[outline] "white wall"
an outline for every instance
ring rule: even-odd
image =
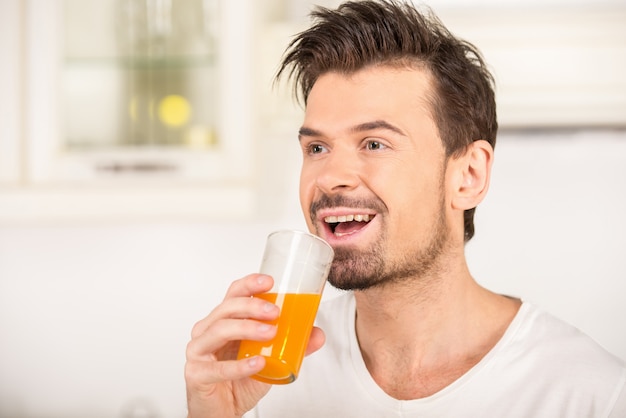
[[[275,177],[275,187],[286,192],[272,197],[279,219],[241,223],[194,223],[190,222],[41,225],[0,226],[0,417],[122,417],[135,404],[135,416],[147,416],[150,409],[159,417],[185,417],[185,400],[183,373],[184,353],[191,326],[219,302],[229,282],[257,269],[266,233],[278,227],[302,227],[296,192],[298,158],[295,144],[285,156],[285,169],[294,175]],[[626,290],[626,187],[626,133],[589,132],[553,135],[502,135],[498,144],[491,193],[477,212],[477,236],[468,246],[470,267],[478,280],[487,287],[535,302],[584,330],[615,354],[626,359],[626,305],[623,301]]]

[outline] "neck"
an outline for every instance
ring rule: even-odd
[[[498,341],[517,311],[518,302],[492,293],[479,286],[471,276],[463,262],[456,270],[435,276],[414,278],[402,282],[356,292],[357,313],[356,328],[359,344],[366,364],[372,376],[387,393],[399,399],[412,399],[427,396],[445,387],[475,365]]]
[[[421,347],[420,351],[427,351],[429,346],[436,340],[444,338],[448,329],[456,327],[473,313],[474,301],[481,296],[482,290],[467,272],[453,278],[448,275],[408,278],[400,282],[377,287],[355,293],[357,304],[357,316],[356,327],[362,349],[367,349],[373,341],[387,345],[400,345],[406,342],[416,348]],[[378,339],[382,335],[385,339]]]

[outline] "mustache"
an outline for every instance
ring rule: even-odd
[[[356,198],[343,195],[334,195],[330,196],[326,194],[322,194],[319,198],[312,203],[310,207],[310,216],[312,220],[316,219],[318,210],[336,207],[342,207],[367,209],[371,209],[378,213],[385,212],[387,209],[386,205],[378,198]]]

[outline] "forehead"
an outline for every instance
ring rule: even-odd
[[[335,72],[328,72],[319,77],[310,92],[305,111],[305,122],[321,118],[333,120],[344,120],[352,116],[366,119],[400,119],[407,118],[428,119],[432,120],[432,112],[431,99],[433,95],[433,85],[431,76],[428,70],[420,67],[371,66],[350,74]]]

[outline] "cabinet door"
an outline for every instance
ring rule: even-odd
[[[0,119],[0,186],[15,185],[20,181],[21,150],[19,141],[21,132],[21,122],[19,109],[21,104],[21,68],[22,64],[21,45],[21,33],[20,4],[19,0],[5,0],[0,3],[0,51],[2,55],[2,64],[0,68]]]
[[[2,30],[20,31],[5,26],[5,8],[22,17],[24,23],[22,49],[11,53],[23,56],[22,80],[17,68],[3,68],[17,86],[12,101],[21,101],[21,114],[14,117],[14,126],[1,129],[11,141],[0,140],[0,181],[21,177],[22,187],[18,191],[0,193],[2,220],[107,218],[112,217],[188,216],[215,219],[248,217],[256,211],[253,106],[255,102],[251,73],[254,69],[251,47],[258,3],[254,1],[190,0],[15,0],[2,3]],[[23,127],[22,143],[16,144],[17,134],[4,132]]]
[[[249,75],[250,32],[253,8],[243,7],[235,9],[233,2],[190,0],[31,0],[26,11],[28,68],[27,74],[28,174],[33,183],[80,182],[102,182],[153,178],[158,180],[227,182],[248,181],[251,175],[250,146],[252,139]]]

